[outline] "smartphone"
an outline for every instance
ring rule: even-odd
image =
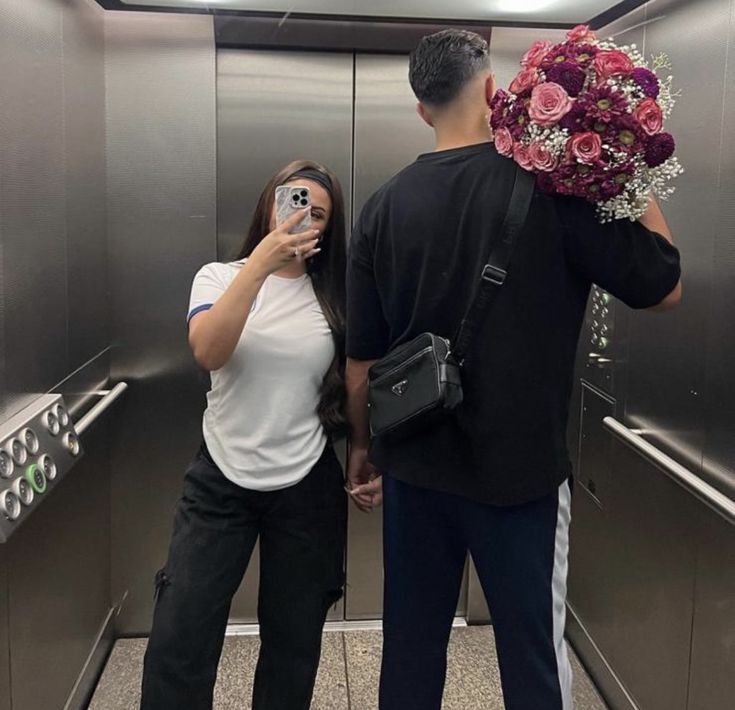
[[[276,204],[276,219],[278,226],[286,220],[296,211],[304,209],[311,206],[311,201],[309,188],[305,186],[291,185],[283,185],[276,188],[275,196]],[[291,234],[304,232],[310,229],[312,224],[311,215],[311,210],[304,217],[295,227],[290,230]]]

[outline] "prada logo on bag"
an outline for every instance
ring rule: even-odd
[[[398,396],[402,396],[406,391],[408,387],[408,380],[404,380],[394,385],[391,389],[394,394]]]

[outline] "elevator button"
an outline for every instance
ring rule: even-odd
[[[80,451],[80,446],[79,441],[76,435],[72,432],[68,432],[64,437],[64,444],[67,449],[72,456],[77,456]]]
[[[69,416],[66,410],[60,403],[54,406],[53,412],[61,425],[61,426],[65,427],[69,425]]]
[[[0,493],[0,511],[2,511],[8,519],[12,521],[17,519],[21,512],[20,502],[16,494],[12,490],[7,490]]]
[[[611,299],[611,298],[610,294],[606,293],[602,293],[601,297],[602,303],[606,304],[606,305],[610,303]]]
[[[602,338],[599,338],[598,346],[600,350],[604,350],[608,347],[609,343],[608,339],[604,337],[600,337]]]
[[[38,437],[34,431],[29,428],[25,428],[21,433],[21,439],[30,453],[35,455],[38,451],[39,447],[39,441]]]
[[[14,463],[11,456],[8,452],[4,450],[0,450],[0,478],[8,478],[12,475],[14,468]]]
[[[13,438],[8,445],[9,452],[12,457],[15,464],[22,465],[26,462],[28,454],[26,447],[21,440],[17,438]]]
[[[45,475],[42,469],[39,468],[37,464],[32,464],[26,468],[26,478],[36,493],[41,494],[45,492],[47,484]]]
[[[24,505],[28,506],[33,502],[34,496],[34,491],[29,482],[23,478],[17,478],[13,484],[13,491]]]
[[[57,474],[57,469],[56,464],[53,459],[49,454],[43,454],[39,460],[39,464],[45,475],[48,480],[54,480]]]
[[[44,423],[49,432],[54,436],[58,434],[60,430],[60,426],[59,421],[57,417],[52,411],[49,411],[44,414]]]

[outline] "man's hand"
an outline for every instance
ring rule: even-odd
[[[376,507],[380,506],[382,502],[382,479],[377,471],[368,460],[368,451],[364,448],[351,447],[348,460],[347,471],[347,488],[353,501],[362,512],[370,512]]]

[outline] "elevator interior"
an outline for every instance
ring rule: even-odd
[[[80,0],[0,0],[0,428],[4,443],[25,430],[13,417],[40,407],[38,417],[62,402],[78,435],[81,455],[67,466],[39,421],[39,449],[23,467],[50,453],[59,468],[17,522],[2,521],[0,552],[0,710],[79,707],[88,696],[115,637],[146,635],[150,624],[153,573],[162,565],[183,471],[197,446],[207,377],[196,370],[186,344],[184,318],[191,277],[203,263],[233,257],[266,177],[294,157],[312,157],[333,167],[345,187],[352,219],[374,189],[419,153],[432,149],[431,134],[418,120],[406,78],[406,53],[416,38],[448,20],[425,3],[404,8],[420,24],[397,22],[396,3],[372,3],[370,13],[392,20],[364,22],[351,11],[341,18],[304,14],[285,21],[276,13],[227,14],[239,4],[195,14],[203,3],[160,0],[133,3]],[[541,14],[486,23],[470,14],[455,18],[489,37],[498,85],[507,85],[524,50],[536,38],[559,38],[568,24],[598,16],[602,34],[671,56],[676,83],[684,90],[671,122],[687,172],[666,211],[685,265],[685,301],[674,315],[635,314],[597,290],[591,299],[580,345],[569,438],[577,478],[570,566],[569,637],[612,708],[721,710],[735,704],[735,426],[732,309],[735,261],[735,94],[731,68],[735,25],[735,0],[660,0],[620,4],[612,21],[611,2],[590,3],[583,17]],[[380,512],[368,516],[350,513],[346,597],[330,618],[337,623],[379,620],[381,612]],[[231,609],[233,626],[254,623],[257,564],[253,564]],[[489,618],[470,564],[457,615],[473,624]],[[81,422],[93,406],[110,402],[120,382],[128,388],[108,409]],[[188,5],[189,13],[126,11],[137,10]]]

